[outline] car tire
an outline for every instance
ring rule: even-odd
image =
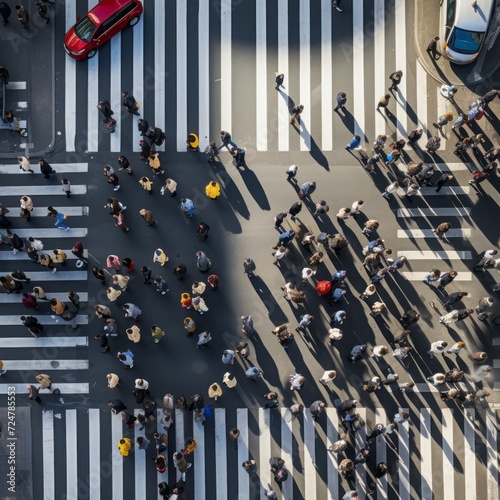
[[[139,22],[140,16],[136,16],[132,18],[129,22],[129,26],[133,26],[137,24]]]
[[[90,59],[94,57],[97,53],[97,49],[91,49],[87,54],[87,59]]]

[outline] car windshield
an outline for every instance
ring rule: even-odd
[[[89,18],[88,16],[85,16],[76,23],[74,27],[75,34],[83,41],[88,42],[92,39],[92,36],[96,29],[96,27]]]
[[[486,32],[473,32],[455,27],[451,34],[448,44],[449,48],[457,52],[465,54],[473,54],[479,51]]]

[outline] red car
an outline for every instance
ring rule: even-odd
[[[108,41],[116,34],[122,30],[128,25],[133,26],[138,22],[143,11],[143,6],[140,0],[101,0],[92,10],[82,18],[66,33],[64,41],[64,46],[68,55],[75,59],[79,60],[92,57],[97,53],[97,49]]]

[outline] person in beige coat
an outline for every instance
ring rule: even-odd
[[[31,198],[27,196],[22,196],[20,200],[21,216],[22,217],[26,218],[28,222],[31,220],[31,213],[34,207],[33,206],[33,202]]]
[[[108,287],[106,291],[107,296],[109,301],[114,302],[122,293],[122,292],[113,288],[114,287]]]
[[[52,385],[51,377],[47,374],[41,373],[35,377],[37,381],[38,381],[40,385],[39,389],[50,389]]]
[[[20,170],[27,172],[34,173],[34,172],[31,168],[30,162],[28,158],[24,156],[19,156],[17,159],[19,163],[20,167]]]
[[[118,376],[116,374],[112,373],[108,373],[106,376],[106,378],[108,382],[108,388],[112,389],[116,387],[118,384],[120,380]]]
[[[129,340],[135,343],[139,342],[141,338],[140,329],[137,325],[133,325],[133,326],[127,329],[126,332],[127,336]]]
[[[218,400],[218,398],[222,396],[222,389],[219,384],[215,383],[214,383],[209,386],[208,391],[208,396],[216,401]]]
[[[115,274],[113,277],[113,285],[117,285],[121,288],[122,292],[126,290],[130,279],[130,277],[119,274]]]

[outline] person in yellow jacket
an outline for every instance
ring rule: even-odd
[[[119,440],[118,447],[119,451],[122,456],[128,456],[132,446],[131,441],[129,438],[122,438]]]
[[[206,186],[205,191],[206,195],[210,198],[214,200],[219,196],[220,196],[221,189],[220,191],[220,186],[216,181],[212,181]]]
[[[148,159],[150,167],[151,167],[155,175],[159,175],[164,173],[164,171],[161,167],[160,159],[159,157],[159,153],[152,153]]]
[[[67,254],[61,249],[54,249],[53,252],[52,258],[53,262],[57,263],[64,264],[67,258]]]

